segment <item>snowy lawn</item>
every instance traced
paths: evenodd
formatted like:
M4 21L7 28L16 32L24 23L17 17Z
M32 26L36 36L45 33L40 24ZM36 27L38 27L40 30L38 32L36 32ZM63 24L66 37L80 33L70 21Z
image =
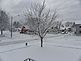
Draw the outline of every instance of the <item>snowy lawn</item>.
M69 47L74 47L72 48L77 47L75 48L79 47L80 49L81 43L81 36L77 36L70 34L47 34L45 38L44 39L44 43L48 43L52 45L57 45ZM5 36L6 37L0 37L1 42L0 40L0 46L11 44L15 44L28 42L33 41L38 41L36 42L40 41L40 38L38 36L34 35L21 34L18 32L13 32L13 36L14 37L10 38L10 32L6 31L4 32Z
M33 35L21 34L18 32L13 32L13 37L11 39L10 34L10 32L8 31L4 31L4 33L5 37L0 37L1 42L2 42L15 41L26 40L32 38L30 39L35 39L36 38L35 35Z
M42 49L39 45L39 43L33 43L35 44L32 43L27 46L24 46L26 45L22 43L22 44L11 45L7 46L1 46L0 49L0 59L3 61L23 61L27 58L30 58L35 60L36 61L79 61L81 57L81 49L78 49L66 48L54 46L45 44L43 48ZM2 49L2 53L1 51Z
M4 32L5 36L6 37L0 37L1 42L0 42L1 44L0 45L3 44L5 44L5 42L11 43L11 45L8 45L0 46L0 61L23 61L27 58L31 58L35 60L36 61L80 61L81 55L81 36L77 36L69 34L47 34L45 38L44 39L44 46L42 49L40 46L40 39L36 36L34 35L20 34L18 32L14 32L13 34L13 38L10 38L10 33L8 32ZM25 44L25 42L26 42L29 44L28 45L27 47ZM17 44L12 44L11 42L13 41ZM18 43L15 41L17 41L21 42L22 43ZM20 41L26 41L23 42Z

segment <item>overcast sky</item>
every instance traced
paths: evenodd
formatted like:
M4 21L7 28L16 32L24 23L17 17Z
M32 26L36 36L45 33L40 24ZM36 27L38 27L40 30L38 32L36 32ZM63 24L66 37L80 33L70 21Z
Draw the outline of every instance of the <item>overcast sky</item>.
M60 17L61 15L61 19L63 19L65 21L76 21L81 22L81 0L46 0L46 4L48 8L55 9L56 8L59 14ZM8 12L10 12L10 13L15 15L23 12L26 8L30 7L30 4L33 2L39 2L42 0L0 0L0 7Z

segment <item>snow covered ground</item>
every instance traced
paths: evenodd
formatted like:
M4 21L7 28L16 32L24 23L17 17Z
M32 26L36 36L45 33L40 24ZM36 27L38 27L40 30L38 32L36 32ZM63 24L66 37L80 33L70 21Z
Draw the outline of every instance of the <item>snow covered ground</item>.
M35 60L36 61L81 61L80 58L81 60L81 36L77 36L70 34L47 34L45 38L44 39L44 46L42 49L40 46L40 39L36 36L34 35L20 34L18 32L14 32L13 34L13 38L10 38L9 34L10 36L10 33L8 32L4 32L5 36L6 37L0 37L1 42L0 43L3 44L8 43L6 42L10 43L8 42L14 42L18 41L18 43L14 43L13 45L13 43L9 45L0 45L0 61L23 61L27 58L30 58ZM29 43L28 44L28 46L25 45L25 42ZM20 42L22 43L19 43Z
M40 46L36 45L39 44L39 43L35 44L31 44L33 45L26 46L23 44L11 45L7 46L3 47L5 46L0 47L0 52L2 47L4 49L6 50L1 52L0 53L0 57L2 61L23 61L27 58L30 58L35 60L36 61L79 61L81 57L81 49L77 49L65 48L53 46L48 45L44 45L44 46L42 49Z
M33 35L21 34L18 32L14 32L12 33L13 35L11 39L11 33L9 31L5 31L4 33L5 37L0 37L1 42L2 42L15 41L26 40L31 38L35 39L33 38L37 38L33 36L35 35Z

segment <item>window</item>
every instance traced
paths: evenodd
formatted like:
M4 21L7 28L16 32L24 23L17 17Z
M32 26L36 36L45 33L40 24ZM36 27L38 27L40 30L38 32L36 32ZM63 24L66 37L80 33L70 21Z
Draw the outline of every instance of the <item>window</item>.
M53 28L54 27L50 28L53 29Z
M78 32L81 34L81 31Z
M81 28L81 26L78 27Z

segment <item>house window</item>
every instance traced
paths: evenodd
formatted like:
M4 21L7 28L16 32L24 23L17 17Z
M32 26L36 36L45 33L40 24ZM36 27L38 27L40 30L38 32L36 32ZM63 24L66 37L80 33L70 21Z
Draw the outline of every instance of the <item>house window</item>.
M64 32L64 30L61 31Z
M81 31L78 32L81 34Z
M78 27L81 28L81 26Z
M53 29L53 28L54 27L50 28Z

